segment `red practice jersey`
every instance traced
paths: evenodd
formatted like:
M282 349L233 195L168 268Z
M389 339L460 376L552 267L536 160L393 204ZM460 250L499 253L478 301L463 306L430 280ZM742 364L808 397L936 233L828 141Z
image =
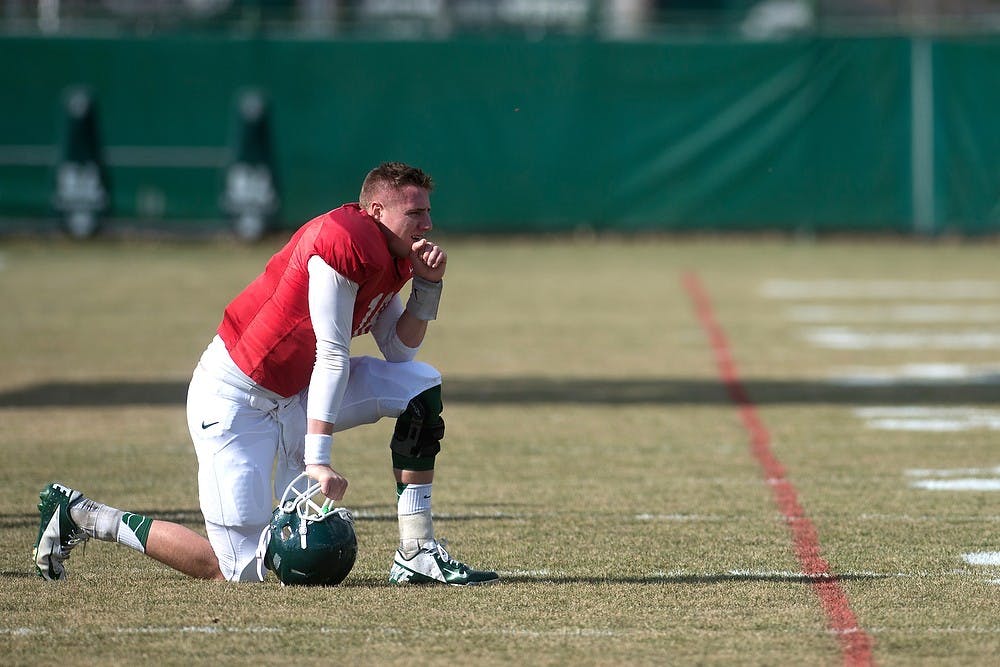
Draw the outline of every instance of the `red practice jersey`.
M301 227L284 247L269 260L262 274L247 286L226 308L218 332L236 365L256 383L280 395L288 397L306 388L309 383L316 356L316 339L309 313L307 262L316 254L340 274L359 285L353 313L352 337L368 332L378 316L411 277L412 269L408 258L395 258L390 254L385 237L375 221L356 204L348 204L315 218Z

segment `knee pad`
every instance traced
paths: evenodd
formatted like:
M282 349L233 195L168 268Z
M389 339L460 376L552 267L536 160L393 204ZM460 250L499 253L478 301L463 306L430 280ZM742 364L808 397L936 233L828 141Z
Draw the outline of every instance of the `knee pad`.
M445 427L441 413L443 409L441 398L441 386L437 385L411 399L405 411L398 417L390 445L393 456L393 467L406 470L429 470L434 468L434 458L440 451L440 440L444 437Z

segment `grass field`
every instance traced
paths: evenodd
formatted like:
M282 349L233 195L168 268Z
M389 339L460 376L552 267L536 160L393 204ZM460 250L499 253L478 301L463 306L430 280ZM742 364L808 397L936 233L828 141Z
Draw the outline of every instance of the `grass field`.
M636 240L452 241L442 313L420 355L443 371L448 432L435 486L436 528L462 560L501 572L503 583L482 589L391 588L385 583L395 539L394 488L388 468L389 421L343 433L335 444L335 465L352 481L346 504L356 512L360 554L354 570L340 588L306 589L194 582L119 546L92 541L69 560L70 580L55 585L36 578L29 555L37 529L37 492L55 479L119 507L177 521L201 531L193 456L182 412L187 380L228 299L254 276L279 241L248 247L226 244L8 242L0 246L0 544L0 664L292 664L867 664L994 664L1000 649L1000 281L995 244L799 243L780 241L645 239Z

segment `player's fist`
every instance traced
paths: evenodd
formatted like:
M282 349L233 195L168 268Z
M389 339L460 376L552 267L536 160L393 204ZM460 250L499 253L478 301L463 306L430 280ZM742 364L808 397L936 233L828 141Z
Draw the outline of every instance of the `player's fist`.
M425 238L422 238L412 243L410 257L414 275L432 282L439 282L444 276L447 260L447 253L440 246Z
M335 501L340 501L345 495L348 485L347 479L342 476L329 466L320 464L311 464L306 466L306 473L320 484L321 492L328 498Z

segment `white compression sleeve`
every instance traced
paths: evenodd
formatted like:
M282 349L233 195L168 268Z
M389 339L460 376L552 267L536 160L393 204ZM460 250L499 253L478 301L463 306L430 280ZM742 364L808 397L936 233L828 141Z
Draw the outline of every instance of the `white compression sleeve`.
M337 272L316 255L308 260L309 282L309 291L308 295L310 315L317 341L316 348L316 359L309 386L307 409L307 418L334 423L346 390L349 373L350 345L354 306L359 286Z
M396 329L396 324L404 311L404 307L398 293L379 316L371 329L371 333L384 357L388 362L404 362L414 360L420 346L414 348L406 346L399 338Z

